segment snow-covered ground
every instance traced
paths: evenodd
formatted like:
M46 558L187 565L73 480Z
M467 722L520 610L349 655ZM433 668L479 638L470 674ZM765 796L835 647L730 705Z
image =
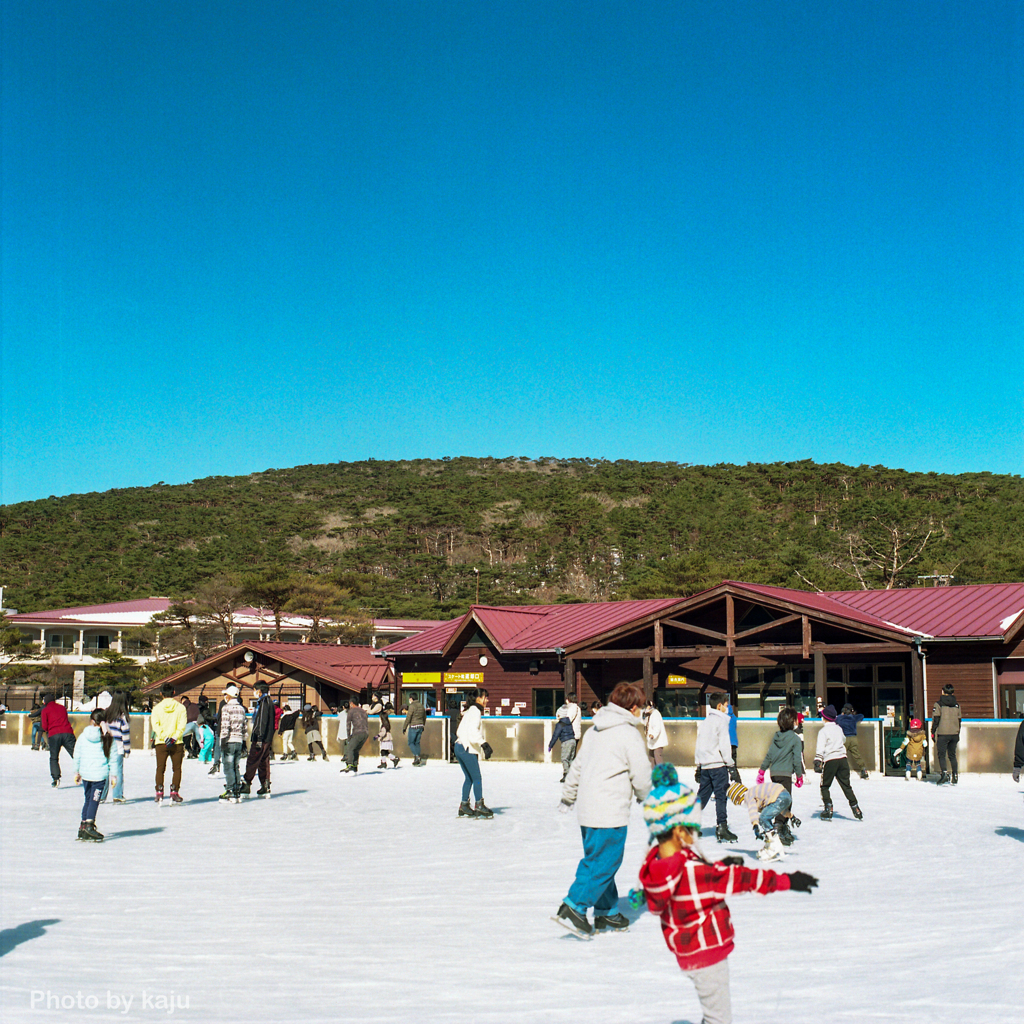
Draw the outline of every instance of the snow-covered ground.
M549 920L572 879L581 848L574 816L557 814L560 765L484 764L485 797L496 813L492 821L456 819L462 774L457 766L438 763L379 772L368 759L357 777L340 776L338 761L273 763L273 798L229 806L217 800L222 784L195 761L185 762L184 805L158 808L151 800L154 757L138 751L127 763L126 805L101 805L98 826L108 837L103 844L75 842L82 799L65 756L63 786L51 790L45 754L0 747L0 801L2 969L0 1020L23 1021L317 1022L494 1024L572 1020L595 1024L668 1024L701 1020L697 996L665 947L657 919L643 912L628 931L581 942ZM814 895L790 893L730 900L738 944L730 962L736 1024L821 1024L864 1021L933 1024L1017 1022L1024 1016L1024 884L1024 812L1020 788L1007 776L964 776L956 788L876 777L855 783L866 820L853 821L836 786L836 820L822 823L813 783L794 795L803 826L782 870L803 869L821 877ZM647 839L637 808L618 881L622 895L634 884ZM757 849L742 810L729 808L738 850L749 856ZM705 849L717 855L723 848L705 838Z

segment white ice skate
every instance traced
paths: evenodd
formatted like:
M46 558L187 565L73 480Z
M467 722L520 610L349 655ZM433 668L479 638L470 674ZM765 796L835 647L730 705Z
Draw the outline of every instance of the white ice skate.
M785 855L784 849L778 834L773 830L766 833L764 846L757 853L757 858L761 861L775 861L783 859Z

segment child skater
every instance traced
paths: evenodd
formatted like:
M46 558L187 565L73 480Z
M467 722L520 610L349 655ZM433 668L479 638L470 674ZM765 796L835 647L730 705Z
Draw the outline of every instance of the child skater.
M683 972L693 981L703 1009L703 1024L732 1024L727 958L734 948L734 933L724 895L745 892L769 893L788 889L810 893L819 881L812 875L798 871L787 874L742 867L742 858L734 855L719 862L708 861L700 848L701 809L692 790L679 782L675 767L668 763L655 767L652 777L654 787L642 806L653 844L641 868L640 879L649 910L660 915L665 940Z
M89 725L85 727L75 744L73 765L75 774L74 779L76 785L81 781L84 791L84 800L82 819L77 838L81 841L103 841L104 837L96 828L95 821L101 794L111 772L111 754L114 738L105 723L106 710L98 709L92 712ZM114 776L112 782L116 785L118 777Z
M565 782L574 756L577 744L571 721L568 717L563 717L558 720L553 731L547 750L551 751L556 743L560 743L560 753L563 773L560 782Z
M824 808L820 816L820 820L831 820L833 816L833 808L830 792L831 783L836 779L849 803L852 813L856 819L862 820L864 816L850 783L850 774L844 735L841 728L835 724L836 714L834 705L828 705L821 710L822 725L818 733L814 763L815 771L823 774L820 789Z
M773 737L756 778L758 786L764 783L766 769L770 774L771 781L782 785L792 798L792 787L802 788L804 778L803 745L800 737L795 730L799 720L799 713L793 707L783 707L777 715L778 731ZM776 818L775 825L781 842L785 847L793 844L795 838L789 826L799 827L800 822L790 810Z
M392 760L393 766L397 768L400 760L394 753L392 736L389 717L389 712L394 713L394 707L389 701L381 710L379 715L380 727L377 736L381 759L378 768L386 769L388 757Z
M728 797L735 804L747 810L756 838L765 842L757 854L758 859L764 861L780 860L785 855L775 825L776 821L791 810L792 802L791 796L781 784L773 782L763 782L749 789L740 783L733 783L728 790Z
M913 771L916 771L916 776L919 781L924 781L923 767L924 763L924 752L928 745L927 734L923 727L921 720L915 718L909 723L910 727L902 743L894 752L893 758L894 766L898 768L900 753L904 754L906 761L905 779L909 782Z
M200 759L202 763L210 763L213 759L213 754L215 739L215 734L213 729L209 723L204 722L197 731L201 739Z

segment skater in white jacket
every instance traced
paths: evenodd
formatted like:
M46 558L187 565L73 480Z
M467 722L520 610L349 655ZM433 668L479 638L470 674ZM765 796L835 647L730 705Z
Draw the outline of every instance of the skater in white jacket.
M727 709L730 699L728 693L709 693L707 697L708 704L705 718L698 725L694 755L697 766L698 796L702 812L714 792L716 807L716 837L719 842L735 842L738 837L729 830L727 817L729 777L729 770L734 764L731 745Z
M824 721L817 738L814 768L816 772L822 773L821 792L824 808L821 814L821 820L831 820L833 815L833 807L830 794L830 787L833 780L837 780L849 803L852 812L858 820L863 819L863 813L859 807L850 782L850 774L843 730L835 724L836 714L834 706L829 705L821 710L821 716Z

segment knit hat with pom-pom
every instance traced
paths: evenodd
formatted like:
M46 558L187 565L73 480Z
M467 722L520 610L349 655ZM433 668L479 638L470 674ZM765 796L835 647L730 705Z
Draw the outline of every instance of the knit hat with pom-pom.
M679 781L675 766L669 763L656 765L652 774L653 787L643 806L643 814L652 838L671 831L674 827L701 828L701 810L693 790Z

